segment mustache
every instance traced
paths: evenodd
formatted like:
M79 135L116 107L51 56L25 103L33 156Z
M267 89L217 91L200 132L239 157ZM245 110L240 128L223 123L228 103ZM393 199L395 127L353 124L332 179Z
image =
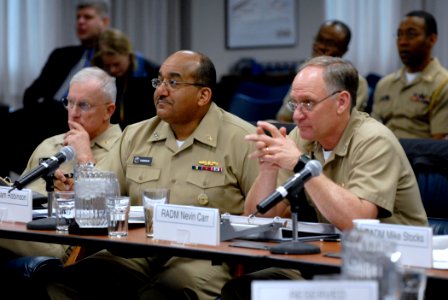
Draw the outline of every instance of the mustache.
M155 102L156 102L156 106L158 104L172 104L172 101L164 97L160 97L158 98L157 98Z

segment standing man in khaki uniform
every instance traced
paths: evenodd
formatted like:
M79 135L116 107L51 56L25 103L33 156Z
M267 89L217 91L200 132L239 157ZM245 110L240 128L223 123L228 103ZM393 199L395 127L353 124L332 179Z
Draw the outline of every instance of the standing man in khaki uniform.
M313 44L312 53L312 57L320 56L323 55L337 57L343 57L348 50L349 45L351 38L351 32L349 27L343 22L336 20L330 20L323 23L320 27ZM359 83L356 98L356 108L360 111L365 111L368 99L368 84L365 78L359 75ZM290 94L291 89L284 98L282 106L278 112L276 117L278 121L285 122L293 122L292 116L293 114L288 108L287 103L292 99Z
M437 41L437 26L436 21L432 15L424 11L414 11L407 14L401 21L397 33L397 46L400 57L404 65L400 70L386 76L379 81L375 91L372 116L385 124L399 138L426 138L443 139L448 135L448 71L439 63L438 59L432 56L432 49Z
M323 167L323 173L307 181L304 186L309 202L315 208L319 222L333 223L341 232L352 228L354 219L379 219L384 223L428 226L427 217L421 200L415 175L401 146L391 131L365 113L358 112L354 107L358 75L351 63L340 58L321 56L312 59L301 67L293 82L292 92L294 113L293 117L297 126L287 137L285 128L279 129L266 122L258 122L257 134L248 135L245 139L256 144L257 150L250 156L260 161L260 172L246 200L245 212L248 214L256 211L256 205L270 194L289 177L302 169L305 156L319 161ZM270 268L236 278L225 285L221 299L250 299L250 282L254 279L300 279L300 272L296 270ZM262 216L272 217L282 215L289 207L289 203L285 201L279 203ZM264 134L265 130L269 131L272 136Z
M247 156L256 149L244 140L244 136L255 132L255 127L243 120L222 110L212 102L212 92L216 83L216 70L210 59L202 54L190 51L178 51L166 59L160 69L158 77L152 81L155 88L154 100L158 116L129 126L125 129L119 146L110 154L110 170L117 173L123 192L131 197L133 205L141 205L141 195L144 188L159 187L170 187L170 203L218 208L221 213L242 214L244 210L244 201L258 173L258 163ZM48 291L53 299L65 299L69 287L79 295L93 298L134 299L215 299L219 294L224 283L231 278L229 267L225 264L214 264L210 261L175 257L153 257L128 259L112 255L106 251L101 251L65 269L61 277L63 286L50 285ZM119 289L110 288L119 285Z

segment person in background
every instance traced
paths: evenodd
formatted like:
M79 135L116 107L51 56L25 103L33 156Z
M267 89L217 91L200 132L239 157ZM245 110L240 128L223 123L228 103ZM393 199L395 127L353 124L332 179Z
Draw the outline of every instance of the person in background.
M110 28L101 33L99 40L99 50L94 60L93 64L99 66L116 78L117 89L116 110L112 118L112 123L119 123L122 129L128 125L153 117L156 113L153 101L154 88L151 83L151 79L157 77L159 66L151 62L138 53L133 52L131 44L128 38L123 33L116 29Z
M63 163L60 168L65 174L72 173L75 165L96 162L97 167L101 167L106 156L116 144L122 132L119 126L111 123L111 117L116 109L115 100L117 90L115 84L115 79L98 67L87 67L82 69L71 79L70 83L68 97L63 98L63 103L68 112L68 123L69 129L67 132L50 137L41 142L29 159L26 167L22 174L26 174L39 165L40 162L55 154L64 146L71 145L75 152L76 160L68 161ZM42 194L46 195L46 184L44 179L41 178L27 185L27 188Z
M351 32L349 27L344 23L338 20L328 20L321 25L313 43L312 52L312 57L320 56L323 55L337 57L342 57L348 50L351 37ZM359 83L356 98L356 108L360 111L364 111L366 108L368 97L368 85L366 79L359 74ZM283 104L278 112L277 111L276 119L281 122L293 122L292 113L288 108L287 102L291 100L290 90L285 97L283 101Z
M33 152L23 173L26 174L38 166L41 160L49 157L60 151L63 146L71 145L75 152L76 160L63 163L60 167L59 171L72 174L76 165L89 164L95 160L97 168L102 169L105 162L105 156L118 142L122 132L119 126L110 124L110 119L115 109L115 102L116 92L115 79L98 67L86 67L75 74L70 83L68 95L64 102L68 111L68 122L70 130L64 133L45 139ZM9 252L10 258L24 256L46 256L55 257L64 261L68 254L66 245L24 241L11 239L0 239L0 253ZM40 178L25 187L46 195L45 181ZM59 185L59 189L65 189L65 186ZM0 268L0 277L3 275ZM0 261L5 260L4 255Z
M287 178L300 171L310 159L318 160L323 167L323 171L320 175L312 177L303 185L308 201L315 208L319 222L332 224L341 231L352 229L354 219L379 219L383 223L423 226L428 226L427 216L421 200L417 182L411 166L401 145L389 129L365 113L360 112L354 108L358 81L358 73L351 63L341 58L324 56L320 56L311 59L302 65L293 82L291 95L293 100L289 104L294 110L293 116L296 128L287 136L285 128L278 129L270 123L259 121L256 134L247 135L245 140L256 145L257 150L251 154L251 158L259 160L260 172L246 199L245 206L245 214L253 214L256 210L256 205L273 192L278 185L284 183ZM301 279L300 270L269 268L231 279L223 288L222 299L250 299L250 284L252 280L275 279ZM268 217L283 216L289 209L289 202L285 200L260 216ZM271 134L265 134L265 130Z
M80 45L67 46L55 49L50 55L40 74L31 85L25 90L23 102L25 108L34 106L40 103L54 101L59 102L61 98L67 95L69 82L73 75L82 68L89 65L98 47L98 39L102 31L108 27L110 22L109 11L109 1L105 0L82 0L77 4L76 13L76 34L80 42Z
M399 138L426 138L443 139L447 137L448 131L448 72L432 54L432 50L437 41L438 32L436 20L430 13L423 11L410 11L401 21L398 28L396 38L397 48L403 67L393 73L387 75L379 81L375 90L372 116L385 124Z
M9 157L5 162L7 170L17 173L23 170L27 159L40 142L46 138L68 130L67 121L67 113L60 100L67 95L70 79L82 68L90 65L91 59L96 50L100 33L109 26L109 0L82 0L77 3L76 10L76 34L81 44L59 48L55 49L49 56L40 74L24 92L23 103L24 107L9 114L7 124L18 131L13 132L7 132L6 140L14 140L14 146L3 150L2 157ZM33 124L31 128L24 128L23 123L25 119L28 124ZM8 135L19 135L20 139Z
M109 156L110 170L116 173L122 189L122 194L131 196L132 205L141 205L141 193L145 188L170 187L170 203L203 207L218 208L220 213L243 214L245 198L258 173L258 162L248 159L249 154L255 150L254 146L244 142L244 136L255 132L255 126L219 108L212 100L213 93L216 83L216 73L214 65L208 57L198 52L183 50L170 55L162 64L157 77L151 80L155 88L154 101L158 115L145 121L127 126L117 146ZM231 270L226 263L214 264L210 261L167 256L157 256L129 259L113 255L107 251L100 251L64 269L58 278L60 282L49 283L48 292L52 299L80 298L149 299L215 299L219 294L224 283L231 278ZM67 179L62 176L58 178L63 182ZM109 288L120 285L119 289Z

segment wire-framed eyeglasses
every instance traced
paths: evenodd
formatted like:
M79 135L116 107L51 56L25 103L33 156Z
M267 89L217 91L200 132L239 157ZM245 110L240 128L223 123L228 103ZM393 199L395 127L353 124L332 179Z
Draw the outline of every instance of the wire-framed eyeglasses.
M73 109L76 105L81 111L86 112L92 109L93 107L108 104L108 103L95 104L91 104L85 101L81 101L77 102L73 100L66 97L65 97L61 99L61 101L66 109Z
M316 101L309 100L305 100L298 102L293 101L295 100L290 100L287 102L287 106L289 110L293 112L298 108L303 112L304 109L309 112L311 112L314 108L316 106L324 101L341 92L343 91L339 90L332 93L320 100Z
M162 80L158 78L155 78L151 80L151 82L153 87L156 88L160 87L162 83L166 85L165 86L170 88L171 89L179 89L182 85L186 85L202 87L206 87L206 85L201 83L200 83L180 82L176 80L171 79L169 80Z

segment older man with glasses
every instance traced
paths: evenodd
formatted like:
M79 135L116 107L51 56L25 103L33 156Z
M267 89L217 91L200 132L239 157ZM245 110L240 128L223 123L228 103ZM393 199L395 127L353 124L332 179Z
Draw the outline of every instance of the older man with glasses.
M61 165L59 172L72 173L75 164L83 164L96 162L97 167L101 168L104 158L116 143L120 137L122 132L118 125L113 125L109 122L115 109L115 102L116 92L115 79L109 75L104 71L97 67L87 67L75 74L71 80L67 97L63 98L62 102L68 111L68 119L69 131L49 138L43 141L34 151L29 160L26 168L22 174L25 174L37 166L42 159L47 158L58 152L61 147L69 145L74 148L76 155L76 161L67 162ZM44 179L38 179L27 187L34 191L46 195L46 184ZM56 188L63 189L67 189L60 182L56 182ZM72 184L72 180L67 180L66 184Z
M110 124L110 119L115 109L116 88L115 79L102 70L96 67L89 67L83 69L74 75L70 82L68 95L64 102L68 110L68 122L70 130L64 133L48 138L41 142L30 157L26 168L22 174L26 174L39 165L41 161L46 159L58 152L64 146L69 145L74 148L76 155L76 161L65 162L57 172L72 173L76 164L89 164L95 162L100 170L104 164L104 159L106 155L117 143L122 133L119 126ZM62 260L66 259L66 251L68 247L64 245L24 241L8 239L0 239L0 249L9 251L15 256L47 256L56 257ZM45 179L38 179L25 187L37 192L47 195ZM70 186L56 185L60 189L70 188L74 180L66 178L66 183ZM21 290L13 291L20 298L22 292L36 295L31 291ZM0 276L8 276L11 274L0 274Z
M351 37L351 30L346 24L338 20L327 20L320 26L312 46L312 57L320 56L323 55L335 57L343 57L348 50ZM359 80L356 98L356 108L360 111L364 111L367 109L368 95L368 84L364 76L358 75ZM276 116L276 120L283 122L292 122L292 113L288 106L288 104L291 100L290 90L283 99L283 103Z
M245 215L257 211L256 206L289 177L303 169L304 163L310 159L318 160L323 165L323 173L307 181L304 186L307 200L314 208L319 222L330 223L342 231L352 228L354 219L379 219L384 223L427 226L427 217L420 196L416 179L408 160L400 144L391 131L365 113L357 111L355 107L356 92L358 83L358 73L351 63L341 58L322 56L312 59L302 65L292 84L292 101L288 104L293 110L293 119L297 126L287 137L285 128L278 129L267 122L258 122L257 134L246 135L246 140L256 145L257 149L250 157L259 159L260 172L246 199L245 206ZM255 279L301 279L299 270L269 268L236 278L225 285L222 294L222 299L250 299L250 282ZM289 202L284 200L262 215L266 217L283 216L289 209ZM267 130L271 135L264 134Z

